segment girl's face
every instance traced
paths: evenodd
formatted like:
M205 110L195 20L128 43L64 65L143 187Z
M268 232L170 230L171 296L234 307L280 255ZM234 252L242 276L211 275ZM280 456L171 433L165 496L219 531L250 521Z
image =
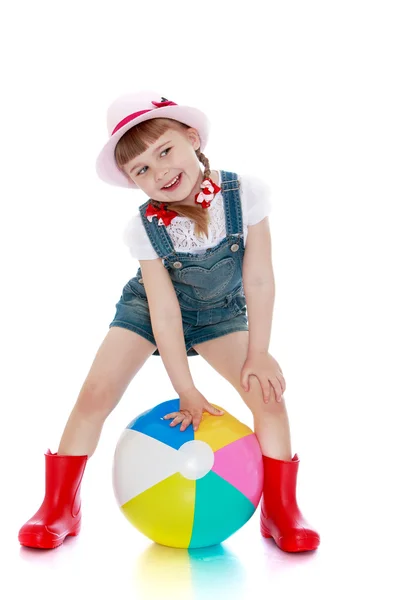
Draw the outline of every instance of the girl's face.
M123 169L127 176L149 197L157 201L164 202L187 204L191 203L195 193L199 191L203 176L197 156L195 152L200 146L200 139L196 129L171 128L166 131L157 141L153 143L141 154L124 165Z

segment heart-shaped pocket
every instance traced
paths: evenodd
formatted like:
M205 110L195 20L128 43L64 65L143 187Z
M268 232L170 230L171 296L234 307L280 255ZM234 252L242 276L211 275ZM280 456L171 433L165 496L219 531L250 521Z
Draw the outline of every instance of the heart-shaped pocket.
M176 280L191 286L196 297L201 300L206 300L213 299L222 293L229 285L233 276L235 268L235 262L233 258L228 257L221 260L210 269L198 266L185 267L180 270L175 271Z

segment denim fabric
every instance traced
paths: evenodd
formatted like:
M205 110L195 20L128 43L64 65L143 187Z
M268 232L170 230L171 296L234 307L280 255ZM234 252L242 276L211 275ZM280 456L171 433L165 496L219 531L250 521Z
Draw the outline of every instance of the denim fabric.
M226 236L217 245L198 254L175 251L170 237L164 225L159 226L157 220L148 221L145 214L149 200L138 208L149 239L168 272L174 287L181 308L186 351L188 356L198 355L193 345L236 331L248 330L247 312L242 279L242 267L244 254L243 221L238 177L235 173L220 171L221 175L220 185L224 203L226 230ZM149 309L140 267L135 276L124 286L120 300L116 305L116 313L109 327L116 326L127 328L141 335L156 345L152 330ZM159 351L152 353L159 356Z

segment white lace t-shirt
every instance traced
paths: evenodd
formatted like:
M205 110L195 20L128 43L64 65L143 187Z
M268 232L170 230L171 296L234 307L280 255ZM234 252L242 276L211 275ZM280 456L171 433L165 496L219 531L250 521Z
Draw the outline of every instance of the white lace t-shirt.
M186 216L176 216L166 228L176 251L195 253L200 253L218 244L226 235L224 203L222 192L218 192L212 201L208 210L210 214L210 221L208 225L208 239L204 235L199 239L194 233L194 222ZM271 213L270 188L263 180L251 175L239 176L241 188L241 196L243 220L244 246L246 243L248 226L256 224ZM131 255L138 260L158 259L159 257L153 248L145 229L139 212L131 218L126 227L123 234L123 241L128 247ZM221 176L219 172L219 179L221 182Z

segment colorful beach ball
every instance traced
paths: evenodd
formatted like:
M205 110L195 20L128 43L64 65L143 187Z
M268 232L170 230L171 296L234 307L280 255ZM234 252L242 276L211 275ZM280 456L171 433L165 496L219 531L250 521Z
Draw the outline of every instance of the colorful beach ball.
M170 425L171 421L162 419L165 415L179 410L179 398L162 403L136 417L122 433L116 446L113 463L113 486L116 499L122 513L133 526L148 538L161 545L178 548L201 548L221 543L243 526L255 512L261 498L263 483L263 466L261 450L257 438L250 428L225 411L223 416L212 416L205 412L197 432L191 425L184 431Z

